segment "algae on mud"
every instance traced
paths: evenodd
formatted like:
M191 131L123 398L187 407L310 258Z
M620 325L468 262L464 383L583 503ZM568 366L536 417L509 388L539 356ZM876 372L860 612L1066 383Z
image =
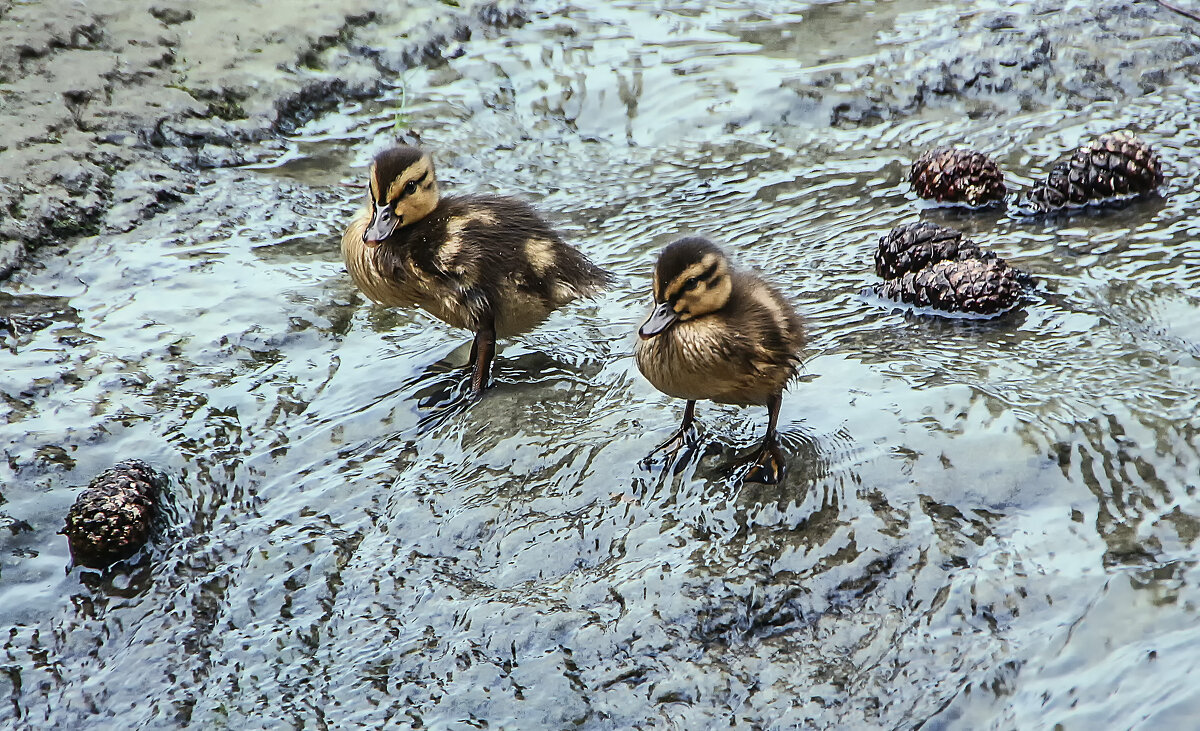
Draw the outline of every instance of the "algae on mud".
M1200 706L1190 675L1196 664L1200 337L1195 210L1200 179L1195 35L1149 3L1032 2L951 4L907 0L810 4L731 1L712 5L605 3L539 6L524 25L463 41L446 63L410 73L405 113L457 189L523 194L628 283L590 307L573 308L505 348L494 392L465 410L446 403L469 340L419 313L367 307L344 275L334 242L361 194L333 183L355 179L395 124L396 97L345 105L302 126L253 167L196 174L170 211L61 248L42 248L4 287L53 321L6 338L1 356L6 413L2 512L0 721L18 728L322 725L549 727L1012 727L1183 724ZM707 233L786 288L808 319L813 342L802 379L786 394L781 421L790 474L780 487L730 484L725 464L754 443L753 421L722 407L704 411L707 449L676 475L642 471L636 463L678 419L678 409L638 378L628 356L656 250L681 232ZM1161 200L1031 222L988 212L923 210L904 182L908 163L936 144L967 144L1034 178L1095 133L1130 127L1160 151L1170 173ZM1044 283L1025 310L991 322L946 322L890 311L857 294L872 280L870 257L880 234L918 218L963 230ZM64 574L66 543L53 536L77 486L120 457L137 455L170 471L180 518L147 567L107 576ZM1078 30L1089 22L1104 31L1094 42ZM1131 54L1110 38L1140 39Z
M195 169L239 165L279 154L278 136L344 100L377 96L411 63L434 60L476 30L522 23L519 1L424 3L413 0L381 6L364 0L274 0L268 4L221 0L184 3L131 0L25 2L0 1L0 208L9 214L0 220L0 279L18 267L26 249L105 231L126 231L191 189Z

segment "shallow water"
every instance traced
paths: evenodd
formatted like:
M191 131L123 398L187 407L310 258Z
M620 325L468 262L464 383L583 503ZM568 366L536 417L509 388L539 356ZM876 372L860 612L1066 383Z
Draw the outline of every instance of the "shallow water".
M9 627L0 656L0 720L19 726L349 726L559 728L914 726L982 728L1179 726L1200 712L1200 696L1188 676L1200 663L1196 542L1200 529L1200 262L1195 78L1069 112L1052 104L973 119L952 103L874 125L830 127L830 111L795 90L815 67L865 70L876 44L901 44L939 3L769 4L742 1L691 13L683 3L574 3L496 36L465 41L462 56L439 68L409 72L390 98L323 117L301 129L277 164L217 172L198 195L131 232L46 251L4 291L60 313L51 327L6 338L0 360L7 418L0 562L0 627ZM573 241L623 280L608 296L558 312L536 332L502 344L495 388L473 405L455 399L471 337L418 313L373 307L355 292L338 258L336 238L363 193L364 166L396 129L412 127L435 152L446 189L522 194L550 214ZM708 233L791 295L809 323L810 345L802 378L786 393L781 419L790 458L784 485L738 484L728 465L762 436L764 410L700 405L706 452L674 473L637 464L678 423L683 406L652 390L632 365L633 330L649 306L649 272L657 248L687 232ZM920 205L905 182L908 161L933 144L966 143L998 156L1014 184L1028 183L1090 135L1129 126L1159 150L1171 172L1162 198L1039 221ZM1022 309L991 321L950 320L893 308L866 295L876 239L897 223L921 217L961 228L1040 281ZM69 567L65 541L55 533L80 484L119 459L140 456L172 478L171 529L135 568L103 576Z

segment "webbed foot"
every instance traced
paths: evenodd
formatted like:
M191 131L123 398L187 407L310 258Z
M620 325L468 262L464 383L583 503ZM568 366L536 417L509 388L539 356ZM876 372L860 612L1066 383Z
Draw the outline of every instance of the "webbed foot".
M681 450L689 446L688 443L689 429L679 428L672 436L649 452L639 463L642 467L649 468L659 456L665 456L668 461L673 461Z
M644 458L638 463L645 468L649 468L655 460L656 456L660 454L666 454L669 461L676 461L676 456L681 449L689 446L689 438L694 419L695 401L689 400L686 405L683 419L679 429L666 441L656 447Z
M774 438L765 439L761 447L740 464L749 464L750 468L744 476L744 481L766 484L777 484L783 477L785 466L783 453L779 448Z

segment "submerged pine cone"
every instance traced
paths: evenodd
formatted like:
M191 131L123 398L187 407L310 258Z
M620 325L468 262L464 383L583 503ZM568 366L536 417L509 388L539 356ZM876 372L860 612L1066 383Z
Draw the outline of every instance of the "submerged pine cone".
M121 462L97 476L79 496L69 510L62 533L67 536L74 563L94 568L102 568L131 556L144 545L149 537L153 512L166 482L164 476L142 461L133 459Z
M986 155L970 149L942 147L925 152L911 166L910 181L915 192L922 198L945 202L965 203L971 206L979 206L1003 201L1007 192L1002 173L996 162Z
M919 306L925 306L947 311L989 315L1000 313L1013 307L1019 300L1021 289L1018 272L999 259L972 258L959 261L940 261L916 272L910 272L897 279L890 280L874 285L874 291L881 296Z
M877 275L885 279L893 279L909 272L915 272L937 261L985 257L978 245L967 238L959 231L927 222L918 222L898 225L880 240L874 258Z
M1127 131L1106 133L1077 149L1069 160L1056 164L1047 177L1018 199L1015 206L1019 212L1029 214L1045 213L1069 207L1152 193L1164 180L1161 162L1151 147Z

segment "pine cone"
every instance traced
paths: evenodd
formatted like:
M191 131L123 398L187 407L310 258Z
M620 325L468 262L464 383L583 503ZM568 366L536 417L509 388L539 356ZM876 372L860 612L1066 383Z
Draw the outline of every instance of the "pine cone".
M969 149L942 147L923 153L911 166L910 181L915 192L922 198L945 202L965 203L971 206L979 206L1003 201L1006 193L1002 172L997 163L985 154Z
M946 311L989 315L1000 313L1013 307L1020 297L1021 289L1017 272L999 259L968 259L959 261L939 261L919 271L906 273L902 277L876 284L873 289L881 296L919 306L930 307Z
M985 257L978 245L965 237L961 232L927 222L919 222L898 225L880 240L874 258L877 275L885 279L893 279L909 272L915 272L935 262L945 260L958 260Z
M152 515L159 496L166 483L165 477L140 460L126 460L97 476L79 496L68 512L63 533L67 536L73 560L79 564L94 568L102 568L131 556L144 545L150 534Z
M1131 197L1151 193L1164 181L1161 162L1151 147L1127 131L1106 133L1076 150L1070 159L1056 164L1047 177L1018 199L1014 206L1019 213L1037 214L1119 198Z

